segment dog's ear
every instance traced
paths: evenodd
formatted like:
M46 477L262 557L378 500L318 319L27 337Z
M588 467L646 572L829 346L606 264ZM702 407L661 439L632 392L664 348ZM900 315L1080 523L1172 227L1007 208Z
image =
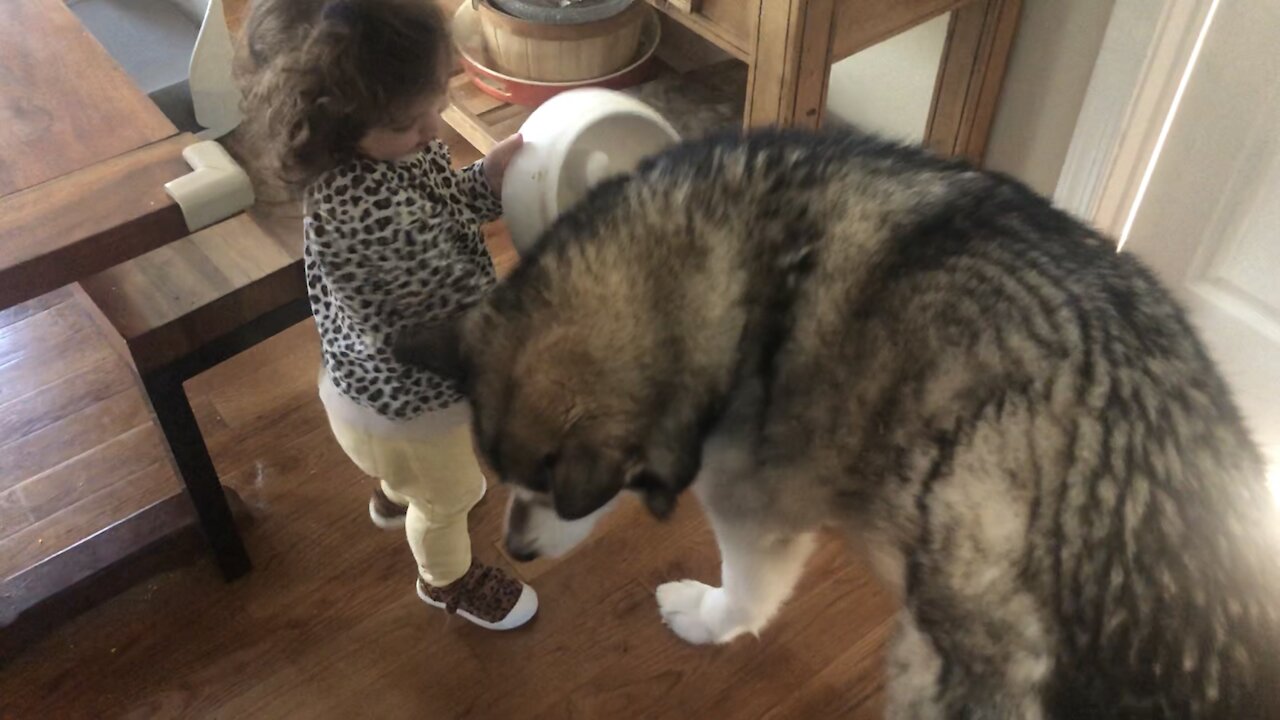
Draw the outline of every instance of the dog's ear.
M576 520L591 514L612 500L626 486L627 462L623 456L605 449L575 442L565 446L552 472L551 488L554 505L557 515L566 520Z
M659 520L665 520L674 509L679 495L691 485L701 468L701 449L703 433L680 431L656 436L678 438L679 442L659 442L655 439L637 453L639 459L627 481L627 487L639 493L651 514Z
M466 377L466 363L462 349L458 320L427 324L412 325L401 330L392 340L392 354L399 361L405 364L423 368L441 377L461 383Z
M656 473L646 468L642 468L633 474L627 481L627 487L640 493L646 507L654 517L660 520L668 519L675 506L679 492L672 483L668 482Z

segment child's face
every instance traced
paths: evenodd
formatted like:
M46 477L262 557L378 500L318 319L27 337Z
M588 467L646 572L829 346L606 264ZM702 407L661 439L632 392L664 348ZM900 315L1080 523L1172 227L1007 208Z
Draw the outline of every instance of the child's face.
M385 127L376 128L367 132L358 145L358 151L374 160L393 161L413 155L424 149L428 143L438 137L442 120L440 116L447 102L446 96L433 94L422 98L412 104L403 118Z

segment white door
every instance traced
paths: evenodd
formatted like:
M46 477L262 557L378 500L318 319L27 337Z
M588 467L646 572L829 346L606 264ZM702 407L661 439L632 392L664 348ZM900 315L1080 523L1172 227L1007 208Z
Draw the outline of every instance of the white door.
M1122 251L1136 253L1153 266L1186 305L1234 392L1256 439L1268 457L1273 492L1280 498L1280 3L1273 0L1221 0L1215 4L1165 138L1122 245Z

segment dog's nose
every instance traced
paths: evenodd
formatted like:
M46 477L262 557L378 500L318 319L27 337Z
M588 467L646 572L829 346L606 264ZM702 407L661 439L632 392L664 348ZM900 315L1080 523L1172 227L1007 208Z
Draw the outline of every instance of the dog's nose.
M506 543L507 554L514 560L522 563L531 561L537 558L539 554L535 549L522 547L515 544L509 538Z

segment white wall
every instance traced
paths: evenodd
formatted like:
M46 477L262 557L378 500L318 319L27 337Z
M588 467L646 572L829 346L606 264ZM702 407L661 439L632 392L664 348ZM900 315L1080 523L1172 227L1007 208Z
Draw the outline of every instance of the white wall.
M987 151L986 166L1017 176L1042 193L1053 194L1114 0L1024 0L1021 17ZM917 142L922 138L946 30L946 17L934 20L834 65L827 109L835 117L882 134Z
M938 66L947 31L949 16L943 15L833 65L828 93L828 114L860 128L898 140L917 143L923 139Z
M988 146L986 167L1015 175L1046 196L1053 194L1112 9L1113 0L1025 0L1021 18Z

